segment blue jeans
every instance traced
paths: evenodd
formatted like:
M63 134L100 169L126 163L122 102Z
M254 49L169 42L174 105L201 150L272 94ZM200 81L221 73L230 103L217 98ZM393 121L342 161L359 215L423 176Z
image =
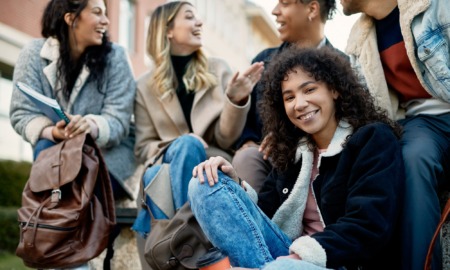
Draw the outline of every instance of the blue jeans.
M189 135L183 135L172 142L164 154L162 162L170 164L169 172L172 190L174 209L178 209L187 202L187 196L189 181L192 177L192 172L194 167L205 160L206 160L206 153L202 143L194 137ZM145 237L150 230L150 216L146 209L142 209L139 213L137 218L132 227L132 229L139 233L141 236ZM153 179L161 168L161 166L157 164L147 168L142 179L145 188ZM157 219L166 219L168 218L152 201L150 197L146 194L146 203L150 208L154 217Z
M402 230L402 258L403 269L423 269L429 244L439 221L441 213L439 198L439 193L442 187L449 184L450 174L450 113L440 115L421 115L401 120L404 130L401 141L406 173L406 184ZM437 240L433 255L433 269L442 269L442 254L439 241Z
M271 221L236 182L219 171L219 179L218 183L211 187L206 183L200 185L197 178L192 178L189 185L189 199L192 210L204 232L213 245L219 248L229 256L231 264L234 266L253 268L258 268L270 262L274 261L277 257L289 254L289 247L292 242L287 236L278 226Z

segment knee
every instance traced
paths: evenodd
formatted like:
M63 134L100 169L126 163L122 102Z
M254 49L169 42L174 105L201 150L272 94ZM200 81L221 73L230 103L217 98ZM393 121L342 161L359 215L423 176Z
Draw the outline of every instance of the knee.
M201 141L193 136L189 135L183 135L176 139L177 140L173 143L176 144L180 147L188 149L196 148L199 149L204 150L204 147Z
M198 178L194 177L192 177L189 183L188 190L188 197L190 202L192 203L191 197L192 198L197 198L197 194L199 194L199 189L200 183Z
M424 144L403 145L402 149L402 153L405 166L407 170L417 169L419 170L424 169L423 165L430 168L435 164L439 163L439 151L436 151L433 145L422 143Z

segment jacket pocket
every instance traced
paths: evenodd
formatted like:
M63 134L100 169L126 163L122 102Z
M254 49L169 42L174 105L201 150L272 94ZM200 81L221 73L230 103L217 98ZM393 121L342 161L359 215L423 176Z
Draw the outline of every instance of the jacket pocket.
M429 90L433 92L434 95L442 98L450 102L450 69L449 65L450 61L449 45L446 39L443 37L441 32L437 32L439 33L433 34L419 42L417 51L418 57L427 70L422 70L422 75L429 87Z

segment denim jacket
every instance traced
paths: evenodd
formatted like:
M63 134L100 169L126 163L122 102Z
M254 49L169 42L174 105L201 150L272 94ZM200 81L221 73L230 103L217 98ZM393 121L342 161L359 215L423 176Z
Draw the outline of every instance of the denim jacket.
M437 114L450 111L450 18L447 14L450 9L450 1L446 0L398 0L398 6L400 13L400 25L408 57L420 83L433 98L417 102L412 107L407 106L407 114L415 114L422 113ZM390 116L395 119L401 119L405 117L405 111L400 104L396 94L388 88L381 63L377 46L375 26L372 18L363 14L353 27L347 45L346 52L350 57L353 66L364 78L369 90L376 98L380 106L388 110Z

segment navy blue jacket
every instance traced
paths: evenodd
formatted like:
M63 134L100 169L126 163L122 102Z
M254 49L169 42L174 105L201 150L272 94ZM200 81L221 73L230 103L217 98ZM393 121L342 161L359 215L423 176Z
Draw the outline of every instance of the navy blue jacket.
M325 226L324 231L316 233L310 236L326 251L326 267L331 268L346 266L348 270L360 267L364 269L400 269L399 264L400 253L399 244L399 218L402 208L401 204L404 190L404 168L400 145L391 128L385 124L379 123L373 123L361 128L352 135L342 150L336 151L336 154L322 157L320 163L319 174L313 183L313 189L319 211ZM258 196L258 205L273 221L276 212L283 208L296 215L300 212L295 206L291 205L286 206L288 197L293 194L299 197L288 200L297 203L305 194L291 192L296 182L300 180L299 174L302 164L302 159L307 155L302 155L297 162L291 164L286 171L282 172L275 169L271 172Z

